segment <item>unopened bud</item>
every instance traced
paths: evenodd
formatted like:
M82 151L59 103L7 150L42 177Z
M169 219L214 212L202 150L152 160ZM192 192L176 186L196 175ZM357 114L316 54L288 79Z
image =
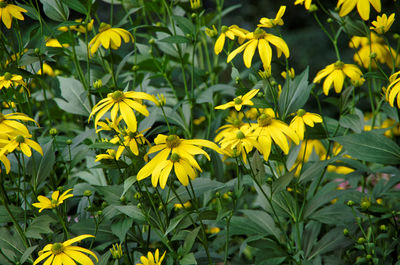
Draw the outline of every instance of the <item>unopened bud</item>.
M85 190L83 194L84 196L89 197L92 195L92 191L90 190Z
M312 3L308 11L311 13L318 11L318 9L317 5L313 4Z
M366 239L363 237L359 237L357 241L358 244L362 244L366 242Z
M388 228L384 225L380 225L379 229L382 231L386 231L387 229Z
M350 200L347 202L347 206L352 207L354 205L354 201Z
M71 139L67 139L66 142L67 145L71 145L72 144L72 140Z
M49 130L49 134L52 136L54 136L58 134L58 130L56 128L52 128Z
M349 231L346 227L343 231L343 235L346 236L348 236L349 232Z

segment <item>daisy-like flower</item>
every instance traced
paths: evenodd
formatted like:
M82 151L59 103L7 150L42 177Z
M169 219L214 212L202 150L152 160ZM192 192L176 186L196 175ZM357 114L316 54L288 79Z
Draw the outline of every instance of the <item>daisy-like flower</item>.
M32 148L38 152L43 156L43 152L42 149L39 144L34 141L30 139L33 136L29 134L25 134L23 135L19 134L15 136L14 136L9 140L0 139L0 144L5 144L3 148L0 149L0 157L8 153L10 153L16 150L21 151L29 158L32 154L31 148Z
M63 32L67 32L69 30L74 30L81 33L84 33L92 31L93 27L94 19L92 19L86 26L84 23L83 19L81 18L73 20L76 22L81 24L77 25L72 25L68 27L67 26L59 27L58 30Z
M95 162L97 162L101 160L106 159L112 160L116 159L116 151L113 149L107 149L105 154L102 154L96 155L96 159Z
M369 28L380 34L383 34L387 32L393 24L395 16L395 13L392 13L388 18L386 14L384 14L381 16L377 16L376 21L374 21L370 24L374 25Z
M222 150L224 150L226 155L231 156L233 155L236 156L242 155L243 162L247 164L247 155L252 151L254 147L261 153L265 147L257 141L256 142L257 137L252 134L253 128L250 126L244 126L240 129L237 129L236 131L229 134L225 134L223 138L219 142Z
M120 259L123 255L122 247L121 243L119 244L114 244L113 243L112 248L109 249L114 260L115 259Z
M29 132L25 125L17 121L17 120L26 121L30 121L36 123L37 126L39 124L34 120L23 113L19 113L17 112L15 113L4 114L0 113L0 131L3 133L9 134L11 133L16 134L20 133L21 134L29 134Z
M312 0L296 0L294 4L295 5L299 5L299 4L303 5L304 4L306 10L309 10L310 6L311 6Z
M222 105L216 106L215 109L226 109L232 107L233 107L238 111L240 111L242 107L242 106L247 105L251 106L255 104L250 100L258 93L259 89L253 89L246 93L245 95L236 97L234 100L229 102Z
M98 263L98 257L91 251L87 249L77 246L73 246L71 245L82 240L88 238L95 237L91 235L85 234L76 237L68 240L62 243L60 242L52 244L47 244L39 253L39 257L34 261L33 265L35 265L47 258L47 260L42 264L51 265L57 265L68 264L75 265L77 261L79 264L88 265L94 265L93 261L87 256L82 253L84 253L92 255Z
M31 204L35 207L39 209L39 213L43 211L45 209L52 209L57 207L65 201L63 200L69 199L67 198L73 197L73 194L67 194L73 189L69 189L60 195L60 193L58 190L53 192L51 198L51 200L45 196L39 195L37 198L39 202Z
M345 64L341 61L337 61L337 62L329 65L317 73L317 74L313 81L315 83L319 83L322 79L326 77L326 78L323 84L323 91L325 95L328 95L330 89L334 84L335 92L339 94L342 90L344 82L346 76L355 81L360 80L362 73L360 69L356 65L350 64Z
M145 256L140 257L140 260L142 262L135 265L161 265L166 253L166 250L160 258L159 254L159 250L157 248L154 255L150 252L148 252L147 257Z
M127 92L123 92L118 90L114 92L107 95L107 97L98 102L93 108L91 113L89 117L90 122L91 117L96 114L95 121L95 128L97 128L98 122L104 115L107 111L111 109L111 121L115 122L117 119L118 112L120 112L123 119L131 131L137 131L137 121L133 109L146 116L150 115L145 105L143 105L137 101L143 99L151 101L157 105L157 101L155 97L146 93L142 92L137 92L133 91Z
M22 12L29 12L23 8L20 7L12 4L8 4L5 0L0 0L0 18L8 29L10 29L12 24L12 19L15 18L19 20L24 20L24 18L22 14Z
M262 148L262 153L266 162L269 157L271 150L272 141L274 141L282 150L287 155L289 151L289 146L287 137L289 137L296 145L299 144L299 138L295 132L286 124L279 120L275 119L275 112L270 108L265 109L263 114L260 115L256 124L251 124L252 129L254 130L252 134L256 137L259 144Z
M243 43L245 36L248 32L247 30L240 28L236 25L229 26L231 27L223 26L221 28L221 33L219 37L217 39L215 43L214 50L215 54L218 55L222 50L224 46L226 37L227 37L232 40L234 40L236 36L239 37L239 44Z
M43 73L49 76L54 77L55 75L55 74L51 66L46 63L43 63ZM42 69L39 69L37 73L38 75L42 75Z
M105 49L109 49L110 47L115 50L121 46L121 39L123 39L125 43L132 41L133 44L134 39L131 33L124 29L120 28L113 28L108 24L102 22L99 28L99 33L89 42L89 46L91 54L94 54L98 49L101 44Z
M7 72L2 76L0 76L0 91L3 87L8 88L11 86L17 87L20 85L27 87L26 86L25 82L23 81L23 77L20 75L12 74L8 72Z
M116 160L120 160L119 159L126 147L129 147L130 151L135 155L138 156L139 154L138 144L143 145L148 144L149 146L151 145L149 141L145 138L143 134L147 129L140 132L135 132L128 130L130 129L126 129L122 131L122 132L118 130L120 134L121 135L116 135L112 140L111 138L110 143L116 144L120 143L115 155Z
M266 33L262 28L258 28L253 32L249 33L244 36L248 41L233 51L228 55L227 62L228 63L238 54L244 51L243 56L244 63L247 68L250 68L251 66L252 59L257 48L263 65L264 69L270 68L272 57L272 51L270 43L276 46L278 58L282 55L282 51L286 58L290 57L289 56L289 49L287 45L284 40L279 37L272 34Z
M233 133L239 129L245 124L243 121L244 113L240 112L231 111L231 112L227 119L225 120L229 123L227 124L222 126L217 129L218 134L216 136L214 140L216 142L218 142L227 135Z
M294 68L290 68L288 71L290 79L294 79L295 75L295 71ZM287 73L288 72L284 71L282 73L281 71L281 75L285 80L287 77Z
M341 17L345 16L351 12L356 6L357 4L357 9L360 16L363 20L369 20L370 12L370 3L378 13L381 12L381 4L380 0L339 0L337 4L337 8L340 8L339 14Z
M61 44L57 39L53 38L49 38L46 42L46 47L51 47L58 48L69 47L69 44L65 43L66 44Z
M199 9L202 5L201 0L190 0L191 9L194 10Z
M400 71L398 71L390 76L389 80L390 82L389 86L384 90L386 98L386 100L393 108L395 100L397 97L397 105L400 109L400 99L399 95L400 89L400 79L399 74L400 76Z
M260 19L258 26L259 27L271 28L279 25L280 26L284 25L284 23L282 19L283 14L284 15L286 8L286 6L281 6L277 14L276 15L275 19L263 18Z
M159 153L139 171L137 175L137 180L142 180L151 175L152 184L155 188L159 180L161 188L164 188L166 183L167 178L174 165L174 167L178 178L184 186L186 184L187 176L193 178L195 171L190 169L195 168L201 172L201 169L194 157L194 155L203 154L209 161L210 159L209 155L200 147L206 147L214 150L220 152L219 147L214 143L207 140L197 139L185 140L176 135L168 135L159 134L154 141L156 145L151 147L148 152L147 155L157 152ZM186 170L182 172L182 166ZM169 160L166 159L170 156Z
M174 204L174 209L177 210L185 208L190 208L192 205L190 201L188 201L182 204L180 203Z
M299 137L300 141L304 139L305 128L305 124L311 127L314 127L314 123L322 123L322 117L318 114L311 113L307 112L303 109L299 109L296 114L296 115L292 120L289 126L290 128L294 130Z

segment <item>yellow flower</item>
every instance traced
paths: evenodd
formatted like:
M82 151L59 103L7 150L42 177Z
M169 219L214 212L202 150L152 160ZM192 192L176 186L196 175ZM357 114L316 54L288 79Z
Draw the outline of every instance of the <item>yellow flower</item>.
M394 102L397 96L397 105L400 109L400 99L399 95L400 89L400 77L398 77L400 73L400 71L397 72L391 75L389 79L390 83L385 92L386 100L392 107L394 106Z
M39 209L40 207L39 212L41 212L45 209L52 209L57 207L65 201L63 200L69 199L67 198L73 197L73 194L67 194L73 189L69 189L66 191L60 196L59 195L60 192L58 190L53 192L51 198L51 200L45 196L39 195L37 198L39 202L31 204L35 207Z
M26 87L26 85L24 81L22 79L24 78L20 75L12 74L8 72L7 72L2 76L0 76L0 91L3 87L8 88L11 86L17 87L20 85Z
M262 153L264 157L264 160L268 160L271 150L272 141L274 141L282 150L287 155L289 151L289 146L287 138L288 137L293 140L296 144L299 144L299 138L297 135L288 125L281 121L274 118L276 113L270 108L264 110L264 113L260 115L256 124L251 124L253 129L254 130L252 134L257 137L257 141L262 148Z
M246 93L245 95L236 97L233 101L227 103L222 105L216 106L215 109L226 109L231 107L235 107L236 110L239 111L241 110L242 106L247 105L251 106L255 104L250 100L258 93L259 89L253 89Z
M235 36L239 37L239 43L242 43L248 31L238 27L237 25L233 25L229 27L225 26L221 26L221 34L217 39L214 48L214 53L218 55L222 50L224 46L225 42L225 38L227 37L232 40L234 40Z
M218 227L213 227L205 229L205 232L209 234L216 234L220 232L220 228Z
M304 4L306 10L309 10L310 6L311 6L312 0L296 0L294 4L295 5L301 4L302 5Z
M137 173L137 180L142 180L146 178L150 175L152 175L151 181L153 186L156 187L159 180L161 188L165 187L168 176L173 167L178 178L181 183L186 186L188 183L188 176L192 178L196 177L194 168L201 172L201 169L194 157L194 155L202 154L210 161L210 156L203 150L199 147L206 147L214 150L220 152L219 147L214 143L207 140L199 139L195 139L187 140L179 138L177 135L168 135L159 134L154 141L156 145L151 147L148 152L147 155L157 152L159 153ZM166 159L170 156L169 160Z
M275 19L263 18L261 18L259 22L258 27L263 27L270 28L274 27L278 25L280 26L284 25L284 23L282 19L283 14L284 15L286 8L286 6L281 6L277 14L276 15Z
M12 19L13 17L19 20L24 20L24 18L21 12L29 12L23 8L20 7L12 4L7 4L4 0L0 0L0 18L8 29L10 29L12 24Z
M55 74L51 66L46 63L43 63L43 70L44 74L48 74L46 75L53 77L55 76ZM42 69L38 69L40 70L36 73L39 75L42 75Z
M360 16L363 20L369 20L370 12L370 3L378 13L381 12L381 4L380 0L339 0L337 4L337 8L341 7L340 8L339 15L343 17L344 16L345 16L353 10L356 6L357 4L357 9Z
M297 156L296 160L291 169L292 170L296 167L295 176L297 176L300 174L303 163L307 162L311 156L312 153L314 152L318 155L321 160L325 159L327 155L327 152L325 147L320 140L310 139L309 140L303 141L301 143L300 149Z
M305 124L311 127L314 127L314 123L322 123L322 118L319 114L309 113L302 109L299 109L296 115L292 120L289 126L290 128L294 130L299 137L300 141L304 139L305 128Z
M145 256L141 256L140 259L141 263L135 264L138 265L161 265L166 253L166 250L160 258L159 254L159 250L157 248L153 257L153 254L150 252L148 252L147 257Z
M20 150L21 151L29 158L32 154L31 148L32 148L38 152L43 156L43 152L42 149L39 144L34 141L30 139L33 136L29 134L25 134L23 135L19 134L17 135L12 137L12 139L8 140L0 139L0 144L5 143L4 147L0 149L0 157L8 153L10 153L16 150Z
M20 59L22 55L28 51L28 49L26 48L22 51L11 55L9 59L7 59L5 63L5 67L12 62L14 62Z
M227 119L226 120L229 124L224 125L218 128L217 131L218 133L213 141L218 142L227 135L229 135L235 132L239 129L244 125L243 119L244 115L242 112L238 112L232 111L231 112ZM253 108L251 108L255 110L257 109Z
M212 38L216 36L217 34L218 36L218 32L215 26L216 25L212 25L212 28L207 28L206 26L205 30L205 34L209 37Z
M24 125L16 120L26 121L30 121L36 123L38 126L37 122L23 113L19 113L18 112L14 113L4 114L0 113L0 132L8 134L13 132L15 134L21 133L22 134L29 134L28 130L25 125Z
M192 204L190 203L192 202L188 201L183 204L177 203L179 204L174 204L175 211L176 210L186 208L190 208Z
M252 59L257 48L265 70L271 65L272 55L272 51L270 43L277 47L277 54L279 58L283 51L286 58L290 57L289 56L289 49L287 45L283 39L274 35L267 33L261 28L257 28L254 32L249 33L244 36L248 41L233 51L228 55L227 61L228 63L238 54L244 51L243 56L244 63L247 68L250 68L251 66Z
M52 244L47 244L39 253L39 257L34 261L33 265L35 265L47 258L44 264L49 265L76 264L75 261L80 264L89 265L94 265L93 261L87 256L82 253L86 253L92 255L98 263L98 257L91 251L87 249L77 246L71 246L75 243L87 238L95 236L84 234L68 240L62 243L60 242Z
M157 101L154 96L148 94L143 92L137 92L133 91L127 92L123 92L118 90L108 94L107 97L98 102L93 108L91 113L89 117L89 121L94 114L96 114L95 121L95 126L97 129L98 122L104 115L107 111L111 109L111 119L114 123L117 119L117 115L119 111L123 119L131 131L137 131L137 121L133 109L146 116L150 115L145 105L138 102L138 100L146 99L151 101L157 104Z
M206 117L204 116L202 116L198 118L193 120L193 124L197 126L198 126L203 123L206 119Z
M106 154L102 154L96 155L96 158L95 162L97 162L104 159L108 159L112 160L116 159L116 151L112 149L107 149L106 152Z
M121 243L119 244L113 244L111 249L110 247L111 256L112 254L113 259L120 259L123 255Z
M46 47L53 47L58 48L69 47L69 44L65 43L67 44L61 44L57 39L53 38L49 38L46 42Z
M121 132L118 130L120 134L118 137L118 135L114 137L114 138L110 140L110 143L116 144L120 143L115 155L116 160L120 160L119 159L126 147L129 147L130 151L135 155L138 156L139 154L138 144L142 145L147 144L150 146L150 142L145 138L143 134L143 133L148 130L144 130L140 132L135 132L131 131L127 129Z
M200 8L202 4L201 5L201 0L190 0L191 9L194 10L198 9Z
M292 68L290 68L288 72L290 73L289 74L289 76L292 80L295 76L295 70ZM282 71L284 72L281 72L281 76L285 79L287 78L287 73L286 71Z
M124 29L120 28L113 28L108 24L102 22L99 29L99 33L89 42L89 46L91 54L94 54L98 49L101 44L105 49L109 49L110 47L115 50L121 46L121 40L122 38L126 44L130 41L134 42L134 39L131 33Z
M84 33L88 31L88 32L92 31L93 27L94 19L91 20L87 25L87 27L84 23L82 18L78 18L80 19L76 19L73 21L80 23L79 25L74 25L67 27L66 26L60 27L58 29L59 31L66 32L69 30L74 30L80 32L80 33Z
M362 74L361 70L355 65L351 64L345 64L341 61L337 61L337 62L329 65L317 73L317 74L313 81L315 83L319 83L322 79L326 77L326 78L323 84L323 91L325 95L328 95L330 89L334 84L335 92L340 93L343 87L345 77L347 76L352 80L358 80L361 78Z
M377 19L371 23L374 26L369 28L380 34L383 34L387 32L393 24L395 16L395 13L392 13L388 18L386 14L384 14L381 16L377 16Z

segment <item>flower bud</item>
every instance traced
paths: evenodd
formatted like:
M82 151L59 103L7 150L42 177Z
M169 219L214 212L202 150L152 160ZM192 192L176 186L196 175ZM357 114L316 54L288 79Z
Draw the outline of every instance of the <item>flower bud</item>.
M58 134L58 130L56 128L52 128L49 130L49 134L52 136L54 136Z
M135 66L132 66L131 70L134 72L138 71L140 67L137 65L133 65Z
M93 87L97 89L101 88L103 86L102 81L103 80L99 79L97 80L93 83Z
M103 211L99 210L98 212L97 210L97 215L100 216L103 214Z
M126 203L126 200L127 202L126 196L121 196L120 199L121 204L122 203Z
M348 236L349 232L349 231L346 227L343 231L343 235L346 236Z
M147 42L151 45L155 44L155 40L156 39L152 38Z
M372 258L372 255L368 254L367 256L366 254L366 259L369 260L373 259Z
M72 140L71 139L67 139L66 142L67 145L71 145L72 144Z
M383 225L380 225L379 229L382 231L387 231L387 227L386 226L382 224Z
M367 240L363 237L359 237L357 241L358 244L364 244L366 241Z
M370 198L365 197L363 198L362 199L360 205L361 206L361 210L365 211L368 210L371 205L371 203L369 199Z
M354 201L350 200L347 202L347 206L352 207L354 205Z
M39 55L40 53L40 49L39 48L35 48L34 51L35 54Z
M83 194L84 196L89 197L92 195L92 191L90 190L85 190Z
M317 5L313 4L312 3L308 11L311 13L318 11L318 9Z
M107 207L108 205L109 204L105 201L103 201L101 205L102 210L103 209Z
M333 21L333 19L332 18L328 18L327 21L327 23L332 23Z

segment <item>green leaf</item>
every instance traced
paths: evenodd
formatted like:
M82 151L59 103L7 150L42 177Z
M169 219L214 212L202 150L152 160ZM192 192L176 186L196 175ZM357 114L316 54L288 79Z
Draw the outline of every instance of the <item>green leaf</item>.
M43 6L43 10L46 15L46 16L55 21L61 22L64 21L68 20L69 15L69 11L68 7L61 2L59 2L55 0L39 0L42 2Z
M17 221L21 221L24 220L24 215L23 210L19 207L12 205L10 205L8 206L14 217ZM0 222L1 224L8 223L13 221L4 205L0 205Z
M58 76L58 79L60 83L60 87L61 93L62 98L54 98L58 106L64 111L74 114L82 115L88 117L91 112L91 109L88 100L87 96L87 92L85 91L81 82L73 78L67 78Z
M189 253L190 252L198 234L198 231L199 233L201 227L200 226L196 228L188 233L184 242L183 247L184 255Z
M304 170L300 176L299 181L300 182L302 182L312 180L319 177L325 168L326 167L335 159L329 159L331 160L326 160L313 162L309 162L306 164L312 164Z
M41 234L49 234L53 233L52 229L50 228L50 224L54 223L57 221L48 215L42 215L40 216L35 218L32 222L28 227L25 233L26 237L31 238L37 239L41 239L43 238Z
M400 148L395 142L380 134L378 134L372 131L364 132L358 134L354 134L338 137L333 138L331 139L338 142L344 147L347 152L347 154L354 158L370 162L385 164L391 164L395 165L400 163Z
M294 78L293 80L287 79L285 84L283 85L281 94L278 101L279 115L283 118L290 114L296 112L300 108L302 108L307 101L309 97L312 86L308 82L309 68L307 67L305 71L299 75Z
M197 264L197 262L195 258L194 253L190 253L183 256L181 260L179 260L179 264L182 265L193 265Z
M286 173L278 179L272 183L272 193L280 192L281 191L286 190L287 185L290 183L294 176L295 171L291 171L293 172L288 172Z
M262 231L268 234L275 236L276 239L280 240L280 235L279 230L276 225L273 219L270 215L263 211L257 210L243 210L240 212L243 212L251 221L252 222L260 227Z
M23 255L25 251L25 248L21 239L18 235L16 231L13 229L11 231L5 227L1 227L0 230L0 248L1 250L6 249L10 250L14 253L18 255Z
M123 242L127 233L132 226L133 224L133 219L129 218L125 218L111 225L111 231L119 238L120 242Z
M343 235L342 229L340 228L336 228L331 230L326 234L317 242L316 241L315 246L310 254L307 258L309 260L313 259L315 256L320 255L333 250L339 247L341 249L345 249L345 247L352 243L350 240L346 239Z
M182 16L172 16L172 17L177 24L180 29L186 34L194 34L195 30L195 27L192 22L188 19Z
M124 183L124 189L122 194L121 197L124 196L124 195L136 181L137 181L136 176L131 176L125 180Z
M78 0L62 0L63 3L67 5L67 6L75 11L76 11L82 14L86 14L87 12L86 7Z
M133 218L134 221L138 223L143 224L145 223L145 218L141 211L137 206L133 205L124 205L120 206L115 206L116 209L122 213L132 218Z
M341 117L339 121L339 122L342 127L351 129L355 132L357 133L361 133L363 130L363 123L359 116L355 114L349 114Z
M24 264L24 263L35 250L38 246L39 245L36 245L32 246L26 249L23 255L21 256L20 260L20 264Z
M170 220L168 228L166 229L165 236L167 235L174 230L183 219L188 216L188 213L186 212L177 216L176 216Z
M110 264L108 262L111 256L111 252L109 251L108 251L100 257L99 258L99 262L95 264L98 265L106 265Z
M89 148L96 149L111 149L117 146L118 146L118 145L108 142L98 142L94 143L88 146Z
M174 43L180 44L183 43L190 43L190 40L187 38L183 36L175 35L176 36L171 36L164 38L158 41L161 41L159 42Z

